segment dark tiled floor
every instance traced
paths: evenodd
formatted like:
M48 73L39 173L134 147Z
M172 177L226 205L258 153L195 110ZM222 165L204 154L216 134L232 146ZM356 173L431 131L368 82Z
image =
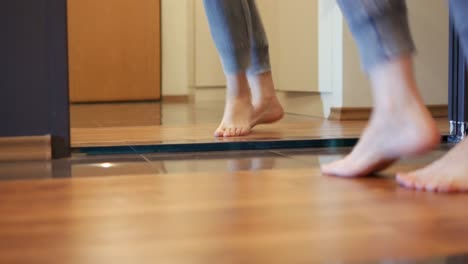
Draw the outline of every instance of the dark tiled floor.
M173 173L202 172L225 172L266 170L281 169L293 169L299 166L304 167L309 166L291 158L282 156L270 151L235 151L233 152L221 152L165 155L166 154L148 154L143 156L148 160L156 172Z
M95 155L75 154L69 159L55 160L51 162L6 162L0 163L0 180L17 180L74 177L90 177L132 175L140 175L207 172L226 172L268 170L287 170L317 168L322 164L338 159L349 153L350 148L329 148L327 149L300 149L244 151L203 152L187 153L160 154L156 153L151 154L105 155ZM449 146L442 146L441 148L421 157L402 160L393 167L416 166L422 166L438 158L444 154Z
M306 162L310 162L312 156L319 160L319 163L326 163L334 161L342 158L350 152L351 148L338 148L334 149L301 149L279 150L272 150L277 154ZM412 157L401 160L396 165L403 165L408 164L412 165L421 164L427 164L443 156L449 149L452 146L448 144L443 144L440 148L422 156L418 157Z
M0 164L0 180L35 179L42 179L56 177L85 177L131 175L143 175L154 174L208 172L216 172L252 170L293 169L299 166L303 168L309 166L303 162L268 151L253 151L241 152L234 151L230 152L217 152L181 154L151 154L141 155L137 154L125 155L116 155L88 156L80 154L76 154L70 159L57 160L50 162L7 162Z
M458 255L446 256L440 257L436 257L424 259L408 259L402 260L390 259L378 260L373 262L361 263L364 264L464 264L468 263L468 254L460 254Z
M68 248L79 248L80 252L101 252L95 247L115 247L115 230L109 227L119 227L121 232L119 238L137 253L140 244L127 241L136 241L133 233L141 224L146 228L143 237L168 223L167 219L173 219L190 234L190 230L198 230L200 224L208 230L221 230L232 232L233 241L237 241L239 233L246 233L258 239L255 232L263 231L265 235L277 234L281 238L283 228L294 230L303 228L313 235L334 224L339 232L334 233L338 238L329 245L344 254L344 239L348 239L349 250L362 233L375 231L377 235L362 241L379 241L373 248L382 251L377 256L386 256L385 244L397 247L385 236L379 238L379 229L359 229L354 233L347 233L349 224L358 225L363 218L375 225L382 222L387 231L380 234L406 235L396 229L405 221L416 219L412 228L424 221L422 229L414 228L413 233L420 234L428 233L422 237L407 235L404 241L411 240L430 243L436 228L431 221L444 221L445 229L455 221L459 228L464 228L463 219L458 213L465 203L459 201L464 197L417 193L399 188L392 179L379 179L373 178L351 181L345 181L322 177L317 169L321 164L348 154L350 148L330 148L326 149L292 149L264 151L235 151L194 153L90 156L76 153L72 158L50 162L20 162L0 163L0 179L4 188L3 198L11 203L3 203L3 209L9 217L3 222L5 234L23 237L23 231L45 232L58 223L66 224L55 233L43 236L55 236L55 243L61 243L65 233L69 232ZM389 254L388 258L367 262L334 261L320 263L393 264L459 264L468 263L467 255L440 256L442 251L423 255L432 257L417 259L393 258L394 254ZM450 146L444 145L439 149L419 158L404 159L389 171L408 166L412 168L426 164L444 154ZM30 191L49 194L49 190L62 193L57 197L67 197L64 202L56 204L39 200L34 195L28 197ZM389 210L400 208L397 214L403 218L384 223L387 216L381 217L377 212L384 213L386 205ZM437 240L460 249L465 249L457 230L451 240ZM36 219L32 217L17 205L26 207L36 203ZM223 209L206 209L224 199L224 204L231 205ZM45 179L64 177L79 178L75 180L65 180L39 181ZM227 186L242 186L226 196ZM301 245L304 252L310 252L308 240ZM190 211L195 205L209 205L201 210ZM189 214L180 215L179 208L189 208ZM29 219L26 226L16 220L17 215L22 219ZM286 248L295 252L295 246L285 241ZM187 216L196 217L197 221L185 223ZM453 200L458 207L443 207ZM410 210L404 206L410 202L415 206ZM43 241L43 237L35 234L36 241ZM368 243L361 242L361 248L367 249ZM376 206L368 208L362 203L370 203ZM411 217L405 218L407 212L415 212ZM150 237L154 241L160 241L160 236ZM320 236L330 242L334 237ZM58 207L62 214L52 214ZM254 249L260 250L264 244L258 242L259 247ZM18 229L9 228L8 224L15 225ZM31 180L23 182L15 182L10 180ZM42 210L52 204L50 211ZM178 235L178 228L170 231ZM428 206L428 197L434 205ZM239 201L237 206L228 202ZM106 238L112 243L102 243ZM147 184L152 184L153 188L146 188ZM205 196L207 189L213 192ZM306 192L301 195L297 196L298 191ZM388 199L394 199L396 203L390 203ZM53 219L45 222L47 216ZM56 252L50 249L47 254ZM84 199L81 194L89 195ZM4 243L3 247L8 248L8 244ZM112 218L100 218L107 215ZM248 173L233 173L241 171Z

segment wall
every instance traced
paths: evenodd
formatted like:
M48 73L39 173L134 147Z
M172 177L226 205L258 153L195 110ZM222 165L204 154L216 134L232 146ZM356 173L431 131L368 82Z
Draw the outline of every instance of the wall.
M191 38L191 28L193 16L193 2L186 0L161 0L162 38L162 92L163 96L172 95L189 95L189 85L192 80L192 74L191 70L193 61L191 50L193 46L193 41Z
M448 13L445 1L433 0L425 0L424 8L421 8L421 1L407 1L409 10L410 25L418 51L415 60L416 77L423 97L427 105L448 104L448 34L449 24ZM360 67L359 56L353 40L349 30L345 27L343 42L343 81L343 107L372 106L372 99L369 90L370 88L365 76L361 72Z
M283 91L308 91L320 95L323 106L323 116L328 116L331 107L352 107L371 106L372 100L366 76L361 71L358 53L354 43L335 1L325 0L257 0L269 36L273 70L277 89ZM163 95L186 95L190 93L189 86L224 86L224 80L217 55L209 33L201 2L196 0L179 1L162 0L163 9ZM434 0L426 0L424 8L420 8L421 1L408 1L411 26L418 49L418 54L415 61L417 79L420 85L423 97L427 104L447 104L448 64L448 13L444 1Z
M223 73L215 47L211 38L203 7L202 1L196 0L178 1L162 0L162 28L163 54L162 58L163 84L163 95L181 95L190 93L189 86L203 87L212 86L221 87L225 86ZM317 34L318 28L316 16L317 12L317 0L296 0L292 1L270 0L257 0L258 5L266 28L270 44L271 59L277 88L284 91L318 91L318 47Z
M318 22L318 81L319 91L321 91L321 97L323 105L323 116L326 117L329 115L331 107L341 107L343 103L343 18L340 10L335 1L323 0L319 0L318 7L318 14L317 18Z
M225 80L221 63L218 57L216 49L210 33L209 28L204 9L203 1L198 0L194 0L194 14L195 12L193 23L191 23L194 27L193 31L194 45L193 49L194 63L194 86L203 87L224 86Z
M277 84L277 89L283 91L291 91L314 92L318 91L318 21L317 17L318 13L318 0L299 0L283 1L278 1L276 21L278 30L269 32L271 34L276 34L276 42L271 43L279 47L273 51L276 55L278 62L278 67L276 73L278 79ZM266 6L262 11L266 14L270 6Z

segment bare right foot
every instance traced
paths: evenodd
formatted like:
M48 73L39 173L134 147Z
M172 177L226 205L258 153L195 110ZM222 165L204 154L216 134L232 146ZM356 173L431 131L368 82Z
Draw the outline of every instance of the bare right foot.
M371 76L376 97L376 102L373 115L359 142L350 154L342 160L323 166L322 170L324 174L345 177L354 177L365 176L385 168L401 157L420 154L430 151L440 143L440 135L435 123L418 93L416 84L413 78L411 60L410 58L403 58L383 66L375 71Z
M466 161L466 156L468 153L468 140L465 139L446 154L445 156L424 168L410 173L399 173L397 176L397 181L402 185L408 188L424 191L441 192L468 192L468 164Z
M345 177L356 177L365 176L384 169L402 157L420 154L430 151L438 145L440 141L440 135L434 121L423 105L414 105L407 108L397 109L392 112L381 112L374 115L357 145L350 154L342 160L323 166L322 170L324 174Z
M245 98L230 98L226 103L223 119L220 125L215 132L215 137L228 137L245 136L250 133L254 110L249 97Z
M217 137L228 137L245 136L249 134L251 129L251 126L254 114L254 109L251 102L251 96L247 77L244 72L239 74L227 76L227 88L225 109L223 118L220 125L216 130L214 134Z

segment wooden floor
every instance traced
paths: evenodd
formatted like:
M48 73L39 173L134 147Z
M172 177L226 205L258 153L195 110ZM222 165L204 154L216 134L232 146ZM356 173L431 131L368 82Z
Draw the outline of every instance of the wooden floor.
M438 259L426 263L449 263L443 256L468 252L467 195L441 195L414 192L397 187L392 175L394 171L413 169L415 165L400 165L378 177L355 180L347 180L321 176L318 167L305 168L231 172L133 175L111 177L17 181L0 182L0 263L240 263L414 263L410 262L391 262L391 260Z
M310 120L299 122L283 122L266 126L262 126L255 128L251 135L245 137L231 138L217 138L213 137L213 132L217 124L205 124L149 126L109 127L87 128L71 128L72 147L105 146L142 145L147 145L177 143L201 143L224 142L232 142L258 140L283 140L306 139L337 138L358 138L367 123L364 121L346 121L342 122L323 120ZM439 119L438 122L439 129L445 134L449 133L448 123L448 119Z
M402 160L378 176L353 180L322 176L319 165L344 157L351 149L308 149L247 151L204 153L91 156L75 153L71 159L34 163L20 162L0 163L0 263L213 263L410 263L427 264L468 263L468 211L466 207L468 195L445 195L410 191L395 184L395 173L419 168L439 158L447 152L450 146L444 146L424 156ZM74 146L117 144L119 142L142 144L160 142L214 140L210 135L212 129L207 120L206 125L169 123L164 128L155 124L123 125L95 123L95 128L83 123L73 126ZM356 136L362 130L364 123L337 123L315 120L297 120L287 117L285 121L271 126L259 127L250 138L320 137L331 136ZM446 120L438 120L441 129L446 129Z

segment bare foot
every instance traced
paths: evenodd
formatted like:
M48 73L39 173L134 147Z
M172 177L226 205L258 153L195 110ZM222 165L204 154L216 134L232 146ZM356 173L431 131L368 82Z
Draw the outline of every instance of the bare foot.
M424 108L420 109L405 110L401 109L399 111L375 114L357 145L349 155L342 160L323 166L322 170L324 174L345 177L354 177L365 176L384 169L403 156L407 156L421 154L431 150L439 144L440 140L440 136L434 122L429 114L423 112Z
M409 173L399 173L397 176L397 181L405 187L424 191L441 192L468 192L468 163L466 160L466 156L468 153L468 140L466 139L451 150L443 157L437 161L422 169Z
M223 119L221 124L215 132L215 137L225 137L244 136L248 135L253 127L260 124L268 124L276 122L283 118L284 111L276 95L271 72L267 72L260 74L247 77L243 74L227 76L227 94L226 105Z
M412 78L412 67L410 58L404 58L383 66L371 74L376 100L373 114L369 123L357 145L349 155L342 160L323 166L322 170L324 174L345 177L354 177L365 176L386 168L400 157L421 154L431 150L440 143L440 135L435 123L419 95L415 82Z
M284 115L284 111L277 97L271 72L270 71L257 75L249 76L249 83L251 88L252 94L252 102L254 109L254 113L252 123L252 127L261 124L270 124L278 121L282 119Z
M261 103L254 106L254 116L252 126L253 127L260 124L269 124L274 123L280 120L284 117L284 111L279 101L276 96L272 97L274 98L264 99Z
M226 137L245 136L250 133L251 125L253 117L254 110L250 100L250 98L230 98L226 103L224 115L223 119L220 125L215 132L215 137Z
M220 125L214 133L216 137L227 137L244 136L249 135L254 113L254 109L252 104L248 81L244 72L239 74L227 76L227 85L226 102L223 119Z

